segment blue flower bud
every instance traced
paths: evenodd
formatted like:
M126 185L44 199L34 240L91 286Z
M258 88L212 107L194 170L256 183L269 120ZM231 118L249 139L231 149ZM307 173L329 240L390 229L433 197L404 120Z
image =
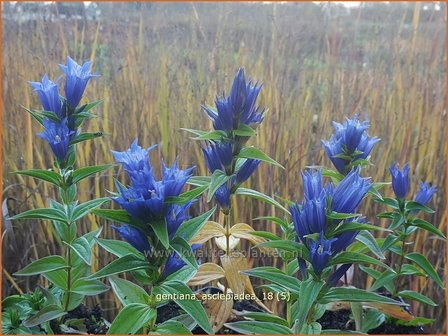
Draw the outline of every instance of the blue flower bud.
M398 170L398 165L399 164L395 163L390 167L390 171L392 176L392 185L395 195L399 198L404 198L407 194L409 190L409 171L410 171L408 162L405 164L402 171Z
M45 73L42 79L42 83L38 82L29 82L34 90L38 95L43 108L45 111L54 112L58 118L62 120L66 117L62 110L62 104L59 93L59 87L58 83L60 78L58 78L55 83L51 81Z

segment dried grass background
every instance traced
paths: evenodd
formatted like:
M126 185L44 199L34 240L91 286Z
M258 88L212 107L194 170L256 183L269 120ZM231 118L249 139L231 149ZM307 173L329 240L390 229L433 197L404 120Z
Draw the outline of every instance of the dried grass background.
M320 140L329 138L332 131L331 122L359 112L368 116L372 125L369 133L382 139L372 153L373 166L367 171L377 181L390 181L388 168L394 160L403 163L409 161L412 168L412 193L420 180L429 180L440 188L430 205L438 211L426 219L445 232L445 117L445 58L445 3L439 11L434 4L414 3L366 4L349 12L341 6L306 3L271 4L233 3L97 3L102 14L94 16L76 5L63 4L40 7L32 3L24 4L20 12L17 5L3 3L2 65L3 101L3 216L46 205L55 192L50 186L9 173L18 169L51 167L52 158L49 147L35 135L41 129L20 106L40 107L27 82L39 80L45 72L53 79L60 74L57 63L64 63L67 54L78 61L93 60L93 70L103 76L90 82L86 95L91 101L104 97L104 102L96 111L98 118L88 123L87 130L103 130L107 135L100 139L79 145L79 166L112 163L111 149L124 150L137 135L142 145L161 144L152 155L155 163L161 154L170 164L178 154L182 166L197 165L196 174L207 174L199 148L179 127L209 129L212 125L200 109L200 103L212 104L216 94L228 89L234 74L241 65L252 78L264 82L260 102L270 110L252 143L287 167L282 170L262 164L248 185L267 194L295 200L303 193L299 171L307 165L330 163L323 153ZM10 275L33 260L62 250L49 224L36 221L10 222L3 220L3 296L36 288L37 277L16 279ZM415 304L411 307L416 314L438 319L430 330L440 333L446 332L445 293L431 281L414 278L409 284L412 290L420 290L441 305L434 309ZM235 218L260 230L275 231L279 229L269 223L250 220L255 217L282 213L259 202L240 198ZM415 237L413 248L427 256L441 275L445 274L445 243L422 232ZM113 179L117 173L112 171L82 183L79 192L81 201L108 195L107 190L114 190ZM90 304L100 303L112 319L120 305L111 292L89 299ZM103 237L115 236L107 223L93 216L78 225L82 233L104 225ZM374 224L384 225L373 216L385 209L364 201L363 211ZM98 248L95 269L101 268L113 258ZM196 214L212 206L202 200L193 208ZM365 287L368 281L357 273L354 284ZM254 265L269 264L274 260L254 260ZM270 303L275 309L282 306ZM385 194L392 195L389 187Z

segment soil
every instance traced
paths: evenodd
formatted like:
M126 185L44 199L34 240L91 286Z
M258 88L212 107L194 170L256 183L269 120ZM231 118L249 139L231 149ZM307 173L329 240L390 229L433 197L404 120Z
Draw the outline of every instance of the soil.
M350 320L350 310L339 310L337 311L327 311L318 322L322 325L322 329L331 329L348 330L353 331L355 330L355 326L354 322ZM392 322L386 322L376 328L369 331L368 334L386 334L384 335L393 334L426 334L422 327L413 327L407 326L397 325Z
M82 304L71 311L64 317L64 321L72 319L78 319L83 320L86 332L89 334L106 334L108 329L104 322L103 317L102 310L98 304L91 309Z

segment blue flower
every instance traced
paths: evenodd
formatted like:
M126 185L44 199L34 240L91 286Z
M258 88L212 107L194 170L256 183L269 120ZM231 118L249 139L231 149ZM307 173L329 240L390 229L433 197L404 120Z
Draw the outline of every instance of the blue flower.
M339 213L354 213L362 200L372 185L369 178L362 178L359 174L358 169L352 169L348 175L344 177L336 187L333 192L332 202L331 205L331 209Z
M303 243L307 243L306 242L305 236L325 231L326 225L326 199L324 194L322 197L314 199L306 200L302 203L300 208L297 202L292 206L290 206L290 210L294 226L297 234L300 239Z
M188 202L182 205L174 204L170 204L167 208L165 217L168 229L168 233L171 238L175 234L182 223L187 220L191 218L187 212L193 203L194 202Z
M342 144L345 146L349 153L354 152L358 147L361 141L362 136L366 130L370 127L370 123L366 120L362 122L359 121L358 115L355 115L353 119L346 118L346 121L344 125L333 121L334 130L335 128L336 138L341 140Z
M202 149L207 167L211 173L219 169L224 172L228 172L230 171L233 159L232 142L215 142L217 143L212 143L208 146Z
M335 167L341 174L346 174L349 168L349 164L360 159L366 159L370 154L375 144L381 140L376 137L368 137L366 130L370 127L370 123L366 120L361 122L356 114L353 119L346 118L346 122L342 124L333 121L333 126L335 130L335 134L330 137L329 141L321 140L325 151Z
M255 171L260 163L260 160L251 159L247 159L241 166L238 171L236 175L236 184L240 184L247 180Z
M67 120L66 118L59 122L55 122L45 118L43 122L44 130L42 133L38 133L37 135L42 138L46 140L49 144L54 154L59 162L64 162L67 158L69 151L69 145L71 137L76 133L70 130L67 125Z
M228 185L228 183L226 183L219 187L215 193L216 202L217 201L221 208L225 209L229 209L230 207L230 198L231 194L230 193L230 189Z
M327 265L333 252L332 249L332 244L338 239L332 238L334 239L328 240L324 239L324 235L323 232L320 232L319 237L317 241L311 241L310 246L310 261L312 265L314 271L317 275L321 274L323 270Z
M168 168L164 162L162 168L163 172L163 176L162 180L165 187L165 193L166 197L175 196L179 196L186 183L189 178L194 167L191 167L185 170L177 169L177 158L171 168Z
M335 167L340 173L345 174L346 166L350 163L348 162L349 161L339 157L337 156L344 153L341 145L341 141L336 139L333 135L332 135L328 141L321 140L324 147L324 149L327 155L328 156Z
M397 163L395 163L390 167L390 171L392 176L392 185L395 195L399 198L404 198L408 192L409 190L409 171L410 171L408 162L405 164L402 171L399 170L398 167Z
M429 183L427 182L422 182L420 186L420 189L414 198L414 201L419 203L423 205L426 205L431 199L438 189L434 187L430 187Z
M120 227L112 226L111 227L118 232L121 238L123 238L136 249L143 253L151 251L151 247L148 241L148 239L144 232L137 228L132 226L123 224Z
M186 265L186 264L180 257L177 253L173 252L168 259L166 263L163 271L162 274L165 278L170 275L174 273ZM202 244L194 244L191 246L193 254L199 247L200 249L201 245Z
M304 195L307 200L319 198L322 196L322 191L324 191L322 179L322 170L317 170L315 171L310 169L301 172L304 188Z
M81 66L76 63L71 57L67 57L67 65L60 64L60 66L66 75L65 92L68 105L73 109L77 107L83 95L88 82L90 78L100 76L97 74L91 74L90 71L91 62L89 61L85 63Z
M66 118L62 110L62 103L59 94L59 85L58 87L59 78L55 83L50 80L46 74L42 77L42 82L29 82L33 89L33 91L37 92L43 108L45 111L54 112L59 119Z
M153 176L153 170L150 164L148 154L157 145L154 145L148 148L143 148L138 145L138 139L135 139L128 150L121 152L115 151L111 151L114 156L116 162L121 163L124 169L130 177L133 183L145 185L150 180L149 184L154 184L155 180Z
M150 222L152 220L158 220L163 218L164 212L165 190L165 186L159 181L153 182L149 177L147 185L139 184L134 184L127 189L119 184L120 192L117 197L112 198L117 203L130 214L135 217L146 223Z
M223 96L215 100L216 110L210 107L202 106L210 118L212 119L215 130L222 130L228 132L238 128L240 124L245 124L254 128L258 126L262 121L264 117L264 109L256 106L256 101L262 86L258 84L258 82L253 85L250 80L246 83L245 75L243 69L239 69L239 70L235 77L228 97Z

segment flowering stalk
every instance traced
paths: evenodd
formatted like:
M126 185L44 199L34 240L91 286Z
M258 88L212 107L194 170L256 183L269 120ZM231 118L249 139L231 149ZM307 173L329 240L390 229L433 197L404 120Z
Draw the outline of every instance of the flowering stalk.
M31 82L32 87L38 95L44 110L28 110L35 119L44 127L44 131L37 135L48 142L55 158L55 165L54 170L42 170L36 169L17 171L16 173L36 178L52 184L57 187L60 202L50 199L50 208L29 210L13 217L12 219L43 219L52 220L55 233L66 247L64 257L57 255L49 256L35 261L14 275L19 276L28 276L41 273L51 284L50 290L42 289L48 306L39 311L23 322L24 327L32 329L49 321L58 319L61 324L61 317L78 306L86 295L96 295L107 290L107 286L96 280L88 279L92 256L91 250L95 244L95 237L99 235L101 229L81 236L77 235L76 223L107 200L105 198L95 199L80 204L77 200L77 184L85 178L109 168L110 165L76 168L76 143L94 138L102 133L82 133L80 129L84 120L93 116L90 111L94 107L100 102L95 102L78 107L88 80L91 76L89 71L90 62L85 63L83 67L79 66L72 59L68 58L73 74L65 79L66 97L59 96L59 79L53 83L46 74L40 82ZM77 94L79 98L76 104L68 107L67 102L71 97L72 93L67 88L70 82L77 87ZM82 67L84 76L88 78L81 78L79 72ZM83 87L79 88L79 81L83 81Z

